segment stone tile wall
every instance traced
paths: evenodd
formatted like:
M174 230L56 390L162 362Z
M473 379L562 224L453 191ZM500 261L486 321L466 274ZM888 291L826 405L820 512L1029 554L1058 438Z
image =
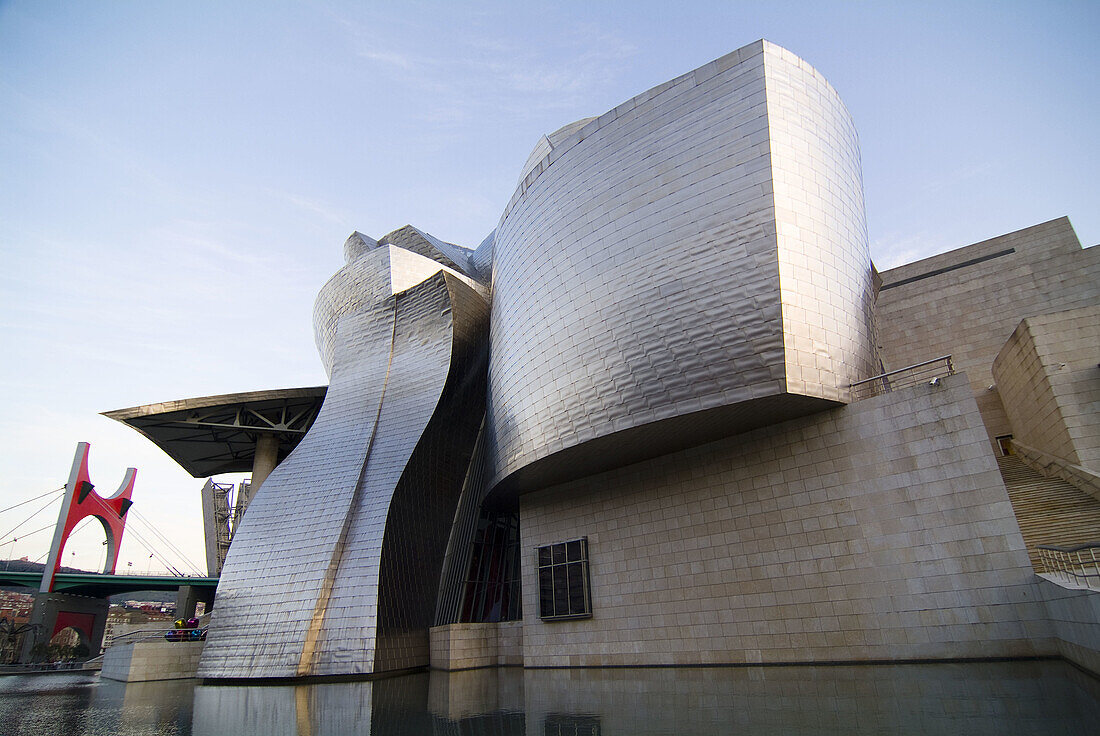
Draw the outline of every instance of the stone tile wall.
M1041 574L1038 588L1044 600L1060 652L1065 657L1100 677L1100 592L1089 590L1070 590L1048 579Z
M1016 440L1049 455L1095 470L1100 470L1100 304L1073 310L1029 317L1019 324L994 361L993 372Z
M1061 218L882 272L883 283L877 302L882 357L888 371L952 353L957 369L967 373L990 438L1013 432L997 391L987 388L993 384L992 367L994 358L1022 319L1040 314L1095 305L1100 301L1100 248L1082 249L1068 219Z
M431 652L431 665L433 669L448 670L461 670L485 667L523 664L523 621L490 623L461 623L434 627L430 630Z
M199 661L205 642L144 641L133 643L121 643L108 649L103 656L101 677L126 682L137 682L196 678Z
M965 375L956 375L935 386L922 385L522 496L523 551L524 663L527 667L884 660L1032 655L1055 653L1023 542ZM592 619L543 623L538 616L535 547L587 536L591 552Z

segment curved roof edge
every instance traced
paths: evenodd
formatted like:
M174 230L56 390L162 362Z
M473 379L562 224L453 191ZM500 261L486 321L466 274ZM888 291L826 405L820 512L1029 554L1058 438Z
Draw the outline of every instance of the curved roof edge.
M293 450L312 425L326 396L327 386L266 390L198 397L149 404L105 412L101 415L128 425L154 443L193 477L202 478L225 473L251 471L255 456L257 438L261 435L275 436L278 441L278 460L283 459Z

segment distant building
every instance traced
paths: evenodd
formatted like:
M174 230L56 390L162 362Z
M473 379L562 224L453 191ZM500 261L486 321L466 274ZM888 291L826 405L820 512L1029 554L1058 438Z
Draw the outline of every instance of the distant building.
M212 678L374 674L432 666L449 669L506 664L548 667L883 661L1059 655L1100 673L1096 594L1063 569L1066 585L1035 575L1060 562L1054 546L1100 540L1100 249L1083 250L1064 218L880 273L869 260L856 129L837 93L812 67L782 48L760 41L540 140L495 231L474 251L446 243L409 226L376 240L355 232L345 245L346 264L317 296L315 338L331 382L316 420L256 493L227 556L199 675Z
M145 610L140 606L129 606L132 602L128 601L126 606L112 606L108 613L103 639L102 650L110 648L120 637L131 636L137 634L147 634L154 636L173 627L174 617L174 611L166 611L160 610L161 604L157 604L157 610ZM136 607L140 610L130 610Z
M16 661L18 654L21 650L24 637L27 633L26 625L29 624L34 601L34 595L4 590L0 590L0 663L8 663Z

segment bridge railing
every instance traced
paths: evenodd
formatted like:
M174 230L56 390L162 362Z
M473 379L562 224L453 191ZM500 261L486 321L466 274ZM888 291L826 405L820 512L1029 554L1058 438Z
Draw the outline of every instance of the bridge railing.
M955 371L951 355L945 355L933 359L881 374L850 384L853 402L913 386L925 382L934 384L941 378L954 375Z
M1091 542L1082 545L1067 547L1048 545L1038 545L1039 555L1047 573L1074 587L1083 588L1100 591L1100 542Z
M176 574L166 570L135 570L131 568L117 570L111 575L146 577L161 577L184 578L207 578L207 575L187 573ZM103 574L99 571L80 571L89 574Z

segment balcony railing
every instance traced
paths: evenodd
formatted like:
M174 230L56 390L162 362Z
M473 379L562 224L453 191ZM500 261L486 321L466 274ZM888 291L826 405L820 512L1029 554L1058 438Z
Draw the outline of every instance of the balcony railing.
M937 358L888 372L855 382L850 385L853 401L869 398L916 385L920 383L936 383L939 379L955 373L951 355L946 355Z
M1067 547L1040 545L1037 548L1047 573L1063 581L1073 587L1100 591L1100 542L1090 542L1079 546Z

